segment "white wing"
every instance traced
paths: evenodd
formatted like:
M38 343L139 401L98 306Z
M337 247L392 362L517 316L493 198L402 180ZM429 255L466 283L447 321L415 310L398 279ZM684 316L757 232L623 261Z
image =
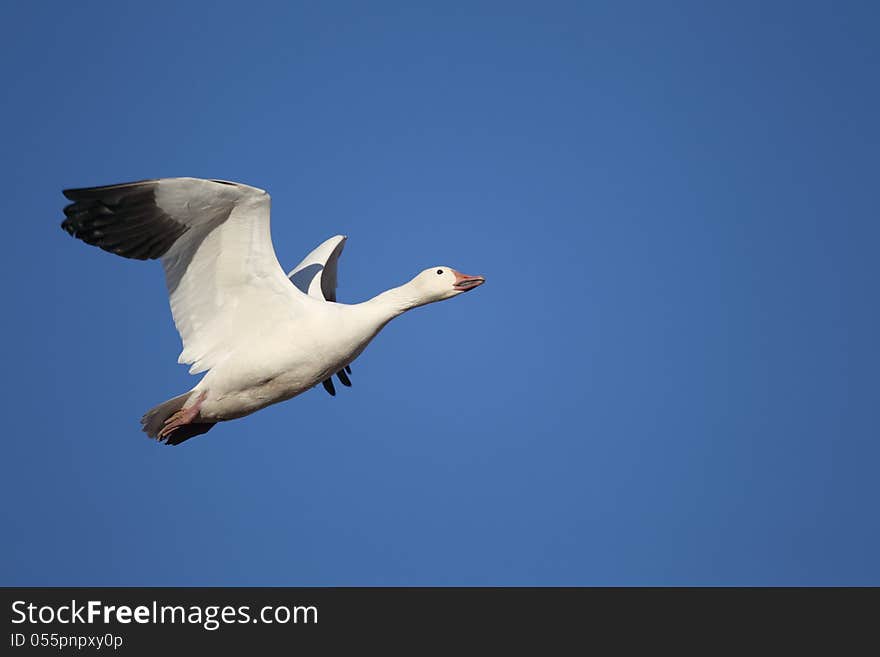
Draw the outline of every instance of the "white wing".
M73 203L65 208L66 219L62 227L77 238L123 257L142 259L160 258L164 267L174 321L184 344L178 362L191 364L190 373L198 373L215 366L238 345L248 343L279 324L295 318L306 297L287 280L273 250L270 233L270 197L265 191L237 183L189 178L171 178L63 191Z
M344 248L346 236L338 235L328 239L317 247L310 253L288 274L289 278L300 291L316 299L323 301L336 302L336 292L338 277L338 260ZM350 387L352 382L349 377L351 370L349 365L337 373L338 380L344 385ZM324 388L332 397L337 394L331 377L322 382Z
M341 234L330 238L317 247L310 253L289 273L288 277L300 291L320 300L335 302L338 276L338 260L342 252L347 238Z

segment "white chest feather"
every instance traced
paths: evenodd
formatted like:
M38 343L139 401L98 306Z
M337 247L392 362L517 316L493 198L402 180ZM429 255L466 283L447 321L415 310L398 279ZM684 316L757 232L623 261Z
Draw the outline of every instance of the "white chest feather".
M298 321L272 327L232 352L206 375L196 388L208 392L202 408L202 416L207 419L231 419L249 414L272 404L289 399L317 385L351 363L377 334L383 324L358 306L349 306L325 302L314 312Z

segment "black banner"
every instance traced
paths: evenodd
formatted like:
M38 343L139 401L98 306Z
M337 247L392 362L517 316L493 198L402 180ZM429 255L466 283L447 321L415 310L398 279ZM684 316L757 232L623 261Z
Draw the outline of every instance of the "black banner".
M644 648L697 642L707 648L735 645L750 647L788 646L831 638L837 646L866 634L876 624L878 595L876 589L640 589L546 588L2 588L6 633L3 654L107 652L129 654L160 650L174 654L188 650L257 650L401 647L420 652L428 648L531 647L537 649L598 646Z

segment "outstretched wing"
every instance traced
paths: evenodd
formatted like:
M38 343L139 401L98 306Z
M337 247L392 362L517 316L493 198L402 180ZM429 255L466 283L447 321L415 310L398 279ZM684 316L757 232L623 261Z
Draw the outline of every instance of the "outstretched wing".
M296 287L304 293L320 300L335 302L338 276L338 260L343 250L347 237L338 235L328 239L306 256L288 275Z
M338 235L328 239L307 255L288 275L290 279L299 290L310 296L323 301L336 302L336 292L338 277L338 260L343 250L347 237L342 235ZM349 376L351 370L350 365L337 373L340 382L344 385L350 387L351 383ZM324 388L331 396L335 396L336 391L331 377L322 382Z
M73 202L64 209L66 218L61 227L74 237L120 256L138 259L162 259L174 321L184 344L178 362L191 364L190 373L199 373L217 365L236 345L248 342L267 328L294 319L305 296L287 280L272 247L270 231L270 197L265 191L239 183L191 178L166 178L99 187L64 190L64 195Z

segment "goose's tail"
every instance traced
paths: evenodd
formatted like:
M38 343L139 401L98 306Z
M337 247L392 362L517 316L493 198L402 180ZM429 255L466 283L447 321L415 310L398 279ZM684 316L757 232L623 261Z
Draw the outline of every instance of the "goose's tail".
M183 411L184 406L192 395L192 390L166 401L147 411L141 419L142 429L148 436L170 445L177 445L195 436L206 433L214 426L215 422L202 422L190 421L183 423L168 431L166 426L171 418Z

